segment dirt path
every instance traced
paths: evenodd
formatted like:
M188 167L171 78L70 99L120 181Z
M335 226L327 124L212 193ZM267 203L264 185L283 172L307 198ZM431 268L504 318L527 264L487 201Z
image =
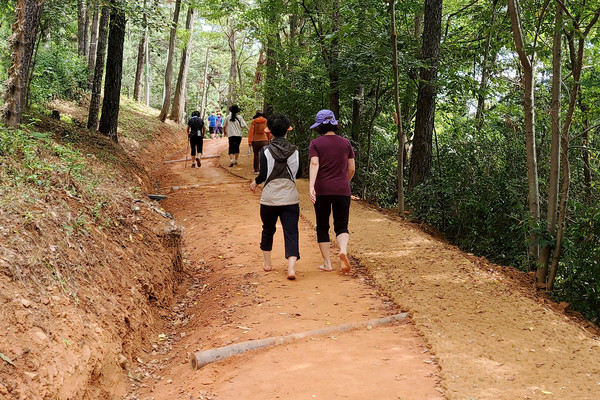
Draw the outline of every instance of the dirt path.
M201 168L184 168L184 163L166 164L159 173L164 193L170 192L169 199L161 203L185 229L186 270L192 274L184 283L179 301L172 314L166 315L164 331L141 361L133 377L139 381L127 399L335 399L443 399L438 386L437 368L423 341L409 320L391 325L299 340L284 345L256 350L208 365L197 371L191 370L189 353L234 343L372 319L401 312L371 284L363 271L358 270L350 277L337 272L325 273L317 269L320 259L312 222L302 218L300 225L301 259L297 264L297 280L292 282L285 279L286 263L283 254L283 239L279 224L273 251L274 270L268 273L262 271L262 254L257 246L260 240L259 193L253 194L248 187L249 181L233 175L219 165L218 158L205 159ZM219 154L227 147L226 139L205 142L205 156ZM233 169L248 168L248 155L241 155L243 164ZM172 158L184 158L182 153Z
M180 294L181 301L166 318L164 333L141 361L135 378L140 380L128 399L335 399L339 398L512 400L517 399L600 399L600 343L595 333L557 310L555 304L533 296L525 275L480 260L424 233L421 229L355 200L350 216L350 254L360 265L351 277L318 271L319 256L314 237L312 207L307 198L307 181L298 181L301 194L301 259L297 265L297 281L286 281L281 232L276 236L274 252L275 271L265 274L258 245L261 225L258 213L259 194L250 193L247 183L252 179L250 159L243 153L239 167L221 168L216 159L206 160L201 169L185 169L181 163L166 165L159 174L166 193L174 186L194 188L174 190L163 204L186 229L187 269L192 275ZM374 318L399 312L399 308L410 312L412 324L402 324L308 339L272 348L253 351L192 371L189 364L188 353L232 343ZM226 140L206 141L207 154L217 154L226 148ZM366 277L372 275L377 287Z

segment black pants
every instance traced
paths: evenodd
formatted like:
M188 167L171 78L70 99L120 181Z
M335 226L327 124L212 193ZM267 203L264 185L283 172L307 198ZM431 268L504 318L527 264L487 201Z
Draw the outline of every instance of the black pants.
M192 159L197 153L200 154L203 152L203 137L201 136L191 136L189 137Z
M228 139L229 145L229 149L228 154L239 154L240 150L239 150L242 137L240 136L229 136Z
M315 204L314 205L316 217L317 231L317 239L319 243L330 241L329 234L329 222L331 214L333 211L334 231L337 236L343 233L348 233L348 226L350 202L350 196L328 195L317 195Z
M255 171L259 171L260 167L260 157L259 159L260 154L260 150L270 142L267 141L253 141L252 143L253 155L253 170Z
M298 225L300 210L298 204L279 206L269 206L260 204L260 214L263 225L262 236L260 246L261 250L266 251L271 251L273 244L273 237L276 231L276 226L277 218L280 218L283 230L285 249L285 257L288 258L294 256L300 259L299 250L299 234Z

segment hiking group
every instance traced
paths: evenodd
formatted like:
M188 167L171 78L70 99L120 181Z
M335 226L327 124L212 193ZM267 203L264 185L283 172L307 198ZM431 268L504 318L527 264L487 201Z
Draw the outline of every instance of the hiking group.
M282 114L271 115L268 120L260 110L254 115L249 128L240 113L240 108L233 104L229 109L230 113L222 120L223 134L228 137L230 162L229 167L237 166L243 129L248 129L248 144L253 150L253 173L258 176L249 184L253 193L260 184L264 184L260 201L260 214L262 225L260 248L263 252L265 271L272 271L271 255L277 219L279 219L283 229L285 256L288 262L287 279L296 280L295 265L300 258L298 221L300 215L299 200L296 179L302 177L302 161L298 148L287 140L287 133L293 129L288 117ZM321 110L316 114L315 123L309 128L321 135L309 143L309 196L315 208L317 241L324 263L318 267L323 271L333 271L330 253L329 222L332 214L336 240L338 244L341 270L345 274L351 270L347 252L349 237L348 225L351 196L350 183L355 171L355 158L353 148L348 140L338 135L339 125L332 110ZM205 127L196 110L188 123L188 132L192 156L199 168L202 149L202 139L205 134ZM209 131L212 136L217 127L217 120L213 112L209 118Z

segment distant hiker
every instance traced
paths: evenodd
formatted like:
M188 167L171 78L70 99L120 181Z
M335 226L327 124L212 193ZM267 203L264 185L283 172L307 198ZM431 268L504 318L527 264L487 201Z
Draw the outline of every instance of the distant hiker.
M217 112L216 127L216 131L215 136L217 136L220 138L224 137L223 136L223 128L222 126L223 122L223 118L221 112Z
M229 148L228 153L230 157L230 163L229 167L232 167L238 164L239 149L242 138L242 128L248 129L248 127L241 115L238 115L240 108L235 104L229 107L230 114L225 117L223 125L224 133L228 138L229 142Z
M271 254L277 219L279 218L283 229L285 249L285 256L288 261L287 279L295 280L295 263L300 258L299 251L299 234L298 225L300 209L298 192L296 186L296 179L301 177L301 166L300 155L297 147L288 142L285 137L286 133L292 129L289 119L283 113L269 117L265 131L273 135L271 143L260 150L260 173L250 185L252 191L256 190L257 185L265 182L260 202L260 214L263 225L260 247L264 255L264 271L272 270Z
M214 139L215 137L216 123L217 118L214 111L213 110L209 116L208 115L209 128L209 132L211 139Z
M193 111L190 120L188 121L187 132L189 140L191 150L192 162L192 168L201 166L201 156L203 149L203 139L205 135L206 128L204 122L200 117L200 113L197 111ZM193 163L195 159L196 164Z
M341 269L344 274L350 271L350 266L347 256L347 247L349 239L348 225L351 194L349 182L353 177L355 170L355 156L349 140L335 134L340 128L333 112L329 110L320 110L316 116L315 123L310 127L322 136L311 141L309 148L310 167L309 174L309 194L315 210L317 229L317 238L324 263L319 268L325 271L331 271L329 227L330 216L333 211L334 230L340 250Z
M253 173L258 175L260 166L259 157L260 151L264 146L268 145L271 139L271 135L267 128L267 120L261 110L258 110L255 115L254 115L250 125L248 137L248 145L251 146L254 153L253 162Z

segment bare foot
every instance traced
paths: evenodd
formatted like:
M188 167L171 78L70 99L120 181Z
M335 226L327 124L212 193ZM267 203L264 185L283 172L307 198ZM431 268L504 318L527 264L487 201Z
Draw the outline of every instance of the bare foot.
M323 271L329 272L333 270L332 267L327 268L324 264L322 266L321 264L318 268Z
M346 254L341 252L339 256L342 263L341 269L342 273L349 273L350 271L350 264Z
M289 280L294 280L296 279L295 274L295 272L293 271L289 271L288 269L287 278Z
M264 271L268 271L267 272L272 270L272 267L271 266L263 265L263 267Z

